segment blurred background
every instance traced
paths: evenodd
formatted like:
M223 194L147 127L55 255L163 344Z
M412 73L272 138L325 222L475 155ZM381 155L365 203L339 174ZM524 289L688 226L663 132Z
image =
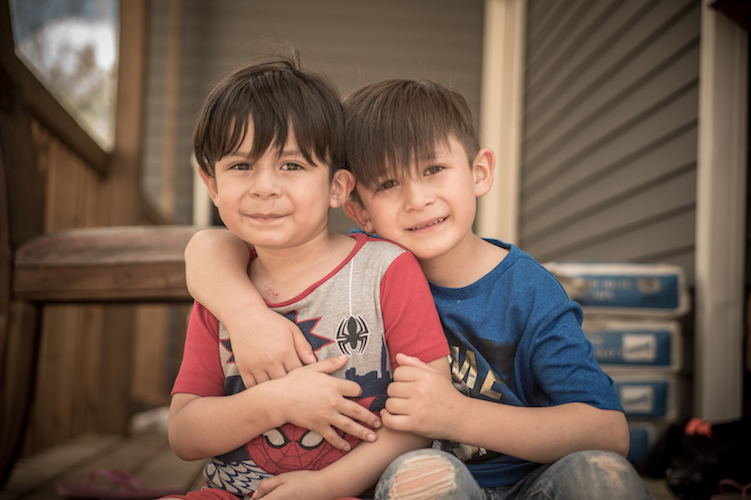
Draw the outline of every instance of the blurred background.
M736 418L749 412L746 326L749 277L747 233L748 83L748 2L695 0L321 0L4 0L14 39L3 41L28 69L6 63L12 78L27 70L47 89L41 92L28 76L17 76L21 93L30 108L34 159L44 180L44 209L30 226L17 214L34 210L33 196L10 191L10 225L28 229L10 248L36 234L73 228L108 225L208 225L220 223L195 173L190 139L196 115L210 88L232 69L269 54L298 49L305 67L327 73L343 96L364 84L394 77L435 79L464 93L478 116L483 146L493 147L499 159L493 191L479 201L478 234L516 244L540 261L662 263L675 268L690 305L678 315L681 362L665 369L671 393L672 417ZM110 363L105 346L108 313L99 306L55 305L44 308L31 410L21 455L26 455L90 430L124 431L132 414L165 405L181 355L186 306L137 305L120 376L102 377L102 367ZM117 380L117 411L103 419L108 381ZM339 210L332 214L332 228L345 233L354 225Z

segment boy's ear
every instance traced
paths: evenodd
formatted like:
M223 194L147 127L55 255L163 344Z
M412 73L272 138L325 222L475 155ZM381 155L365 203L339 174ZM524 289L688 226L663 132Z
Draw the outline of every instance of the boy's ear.
M358 202L351 199L348 199L343 206L344 211L351 219L355 221L362 230L371 234L376 234L375 228L369 215L362 205Z
M203 182L206 186L208 190L213 203L216 205L218 196L218 191L216 182L215 178L210 176L201 168L197 167L200 176Z
M330 207L337 208L343 205L355 187L356 181L353 174L349 170L343 169L338 169L331 182Z
M480 197L488 193L492 185L495 165L495 156L493 152L490 148L483 148L478 152L473 164L473 171L475 186L475 196Z

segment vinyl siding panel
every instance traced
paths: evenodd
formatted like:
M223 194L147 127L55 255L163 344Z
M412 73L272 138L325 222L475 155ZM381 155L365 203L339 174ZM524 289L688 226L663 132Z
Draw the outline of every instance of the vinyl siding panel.
M531 0L529 5L520 200L520 246L541 261L575 259L658 261L682 264L691 283L693 276L694 228L696 197L696 148L698 89L700 2L682 0L636 0L625 2L606 0L559 2L548 0Z
M232 70L259 57L279 52L286 53L291 45L299 49L304 67L322 71L332 79L343 96L364 84L394 77L430 78L458 89L468 98L475 111L479 113L484 4L483 0L456 1L452 0L387 0L376 2L360 0L324 0L313 2L300 0L254 1L242 0L183 0L183 20L178 152L180 160L178 180L178 222L190 222L192 198L192 175L189 164L192 128L200 106L213 85ZM163 67L166 48L168 0L152 0L151 60L149 79L149 100L146 136L147 192L154 198L158 191L164 109ZM334 230L347 231L353 224L339 211L333 211Z

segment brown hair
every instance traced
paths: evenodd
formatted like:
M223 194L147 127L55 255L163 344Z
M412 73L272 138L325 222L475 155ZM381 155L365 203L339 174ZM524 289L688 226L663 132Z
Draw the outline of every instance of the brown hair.
M409 173L411 162L417 158L430 158L435 156L436 143L447 143L451 135L463 145L471 167L480 147L474 115L466 99L459 92L432 81L424 80L393 79L363 86L346 97L343 102L348 165L360 183L372 189L382 177L397 177L401 170Z
M343 122L340 96L334 85L322 75L300 69L298 59L280 57L241 68L225 77L210 93L201 109L193 135L194 154L198 163L205 173L213 177L215 163L223 157L236 151L246 136L252 118L253 145L249 160L253 162L258 160L271 145L281 151L287 140L290 127L294 132L297 143L303 156L312 163L325 162L330 167L331 175L337 170L345 167Z

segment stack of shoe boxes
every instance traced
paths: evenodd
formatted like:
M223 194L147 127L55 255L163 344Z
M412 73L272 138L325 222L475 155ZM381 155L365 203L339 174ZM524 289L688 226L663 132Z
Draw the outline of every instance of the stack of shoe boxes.
M657 437L671 423L685 417L689 411L689 368L687 346L679 319L689 311L689 301L683 272L681 267L663 264L582 262L553 262L544 265L560 280L570 298L581 305L584 315L582 327L587 338L592 342L596 359L602 368L612 379L628 420L631 440L630 460L635 461L644 455Z

